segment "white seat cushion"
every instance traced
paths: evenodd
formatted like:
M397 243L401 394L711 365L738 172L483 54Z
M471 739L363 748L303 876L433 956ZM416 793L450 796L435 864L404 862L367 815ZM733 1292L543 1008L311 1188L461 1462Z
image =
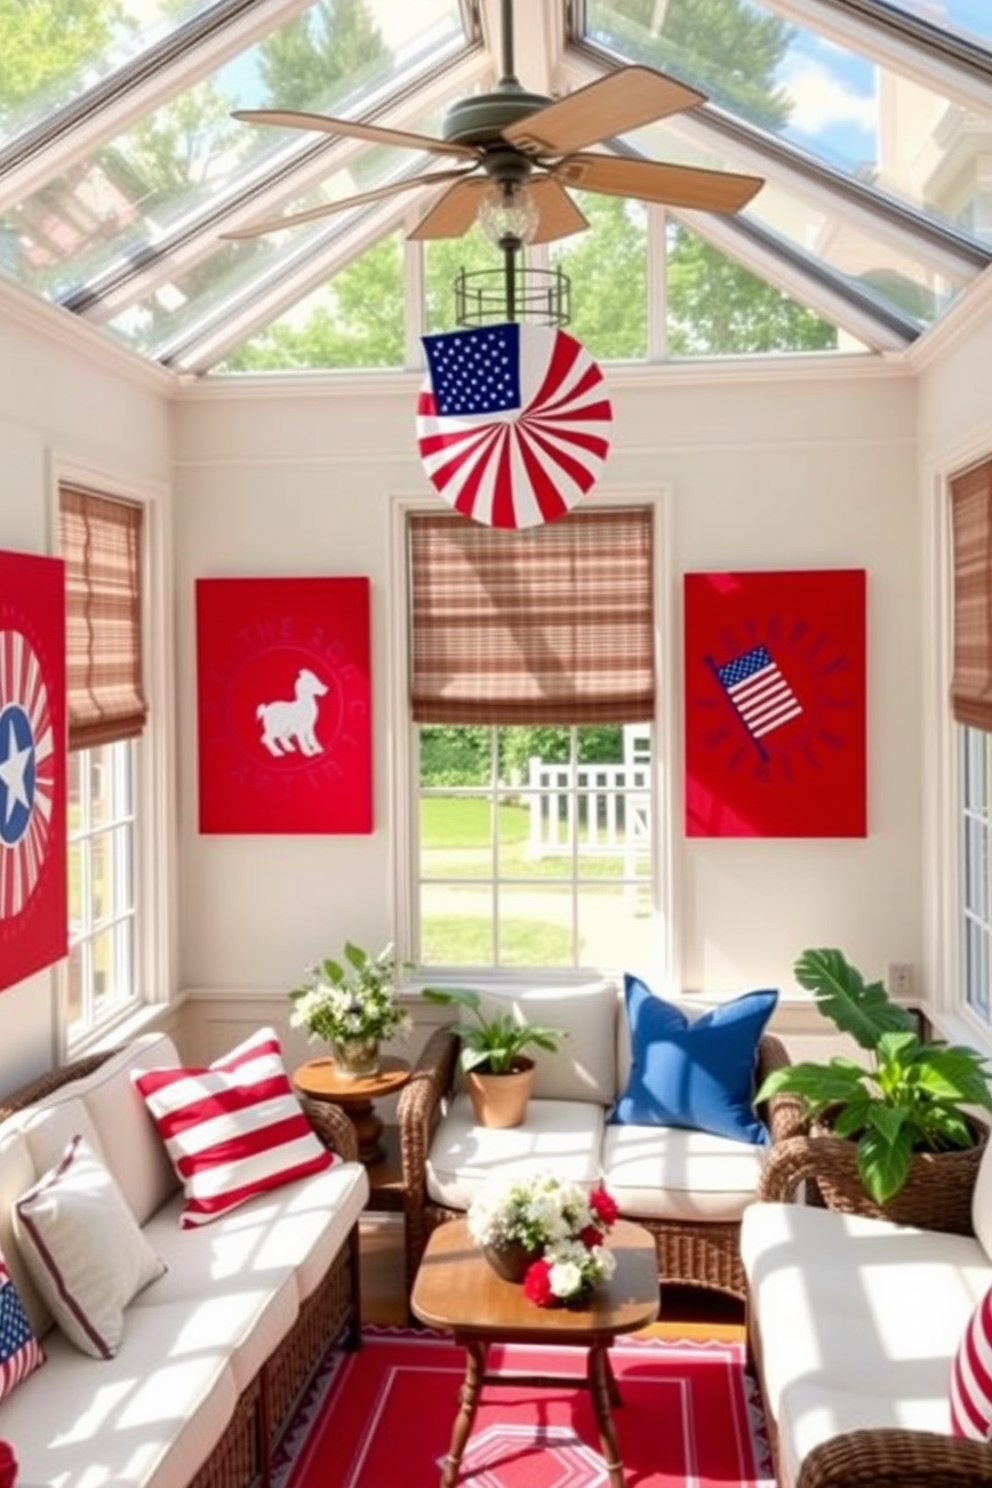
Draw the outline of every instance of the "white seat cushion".
M898 1426L945 1432L950 1430L949 1388L951 1364L974 1306L992 1283L992 1268L979 1241L793 1204L754 1203L743 1213L741 1252L761 1341L762 1370L769 1408L778 1426L784 1482L794 1485L803 1459L818 1442L851 1429Z
M599 1179L605 1108L593 1102L531 1099L525 1124L515 1128L493 1129L476 1126L467 1094L458 1095L437 1128L427 1158L426 1185L431 1200L454 1209L466 1211L482 1184L495 1172L501 1174L552 1169L559 1178L592 1184Z
M18 1484L28 1488L54 1484L54 1488L187 1488L223 1433L235 1409L238 1391L230 1365L230 1342L215 1311L208 1325L184 1303L132 1309L119 1351L112 1359L93 1359L80 1353L56 1330L46 1340L47 1362L3 1402L3 1437L15 1443L20 1466Z
M736 1222L754 1197L768 1149L695 1130L668 1126L606 1125L603 1139L602 1174L604 1183L626 1217L686 1221Z

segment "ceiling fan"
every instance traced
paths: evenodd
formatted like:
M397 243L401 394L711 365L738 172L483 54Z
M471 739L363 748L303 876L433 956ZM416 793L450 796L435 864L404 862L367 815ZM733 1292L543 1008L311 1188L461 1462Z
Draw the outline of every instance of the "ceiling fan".
M582 230L590 225L565 187L679 207L729 214L742 208L763 185L763 178L593 152L586 148L706 101L705 95L645 65L627 65L557 100L524 90L513 71L513 0L501 0L502 74L493 92L461 98L446 113L440 138L320 114L280 109L238 110L231 116L241 121L323 132L387 146L405 147L462 162L458 167L410 176L361 193L284 216L257 222L222 235L230 239L251 238L314 220L331 213L413 189L446 186L408 235L413 240L460 237L478 220L486 234L499 245L548 242Z

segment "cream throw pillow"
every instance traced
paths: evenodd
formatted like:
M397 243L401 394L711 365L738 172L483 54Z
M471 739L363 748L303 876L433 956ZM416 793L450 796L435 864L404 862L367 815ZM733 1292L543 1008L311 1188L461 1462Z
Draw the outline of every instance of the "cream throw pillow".
M99 1359L116 1355L123 1336L125 1307L144 1286L165 1272L165 1265L148 1244L111 1174L96 1157L86 1139L79 1134L71 1140L61 1160L14 1203L14 1232L25 1264L61 1330L78 1349Z

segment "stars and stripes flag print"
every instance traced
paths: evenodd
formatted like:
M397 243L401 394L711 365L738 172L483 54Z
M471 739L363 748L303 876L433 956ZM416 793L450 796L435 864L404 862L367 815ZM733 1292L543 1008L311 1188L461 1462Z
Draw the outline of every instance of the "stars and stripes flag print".
M758 739L783 725L802 713L802 706L764 644L758 645L723 665L715 668L717 677L752 737Z
M561 330L523 323L509 323L423 337L429 371L418 400L417 431L420 456L433 486L455 511L482 524L499 528L527 528L564 517L595 484L607 456L613 415L601 369L578 340Z

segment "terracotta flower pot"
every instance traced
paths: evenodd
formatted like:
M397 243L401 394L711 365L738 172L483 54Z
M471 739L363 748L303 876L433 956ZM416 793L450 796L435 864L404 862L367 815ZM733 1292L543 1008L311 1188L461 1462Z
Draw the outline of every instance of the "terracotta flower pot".
M476 1124L492 1128L509 1128L521 1125L525 1118L534 1078L534 1061L524 1056L518 1056L510 1070L502 1074L488 1074L473 1070L467 1073L465 1078Z

